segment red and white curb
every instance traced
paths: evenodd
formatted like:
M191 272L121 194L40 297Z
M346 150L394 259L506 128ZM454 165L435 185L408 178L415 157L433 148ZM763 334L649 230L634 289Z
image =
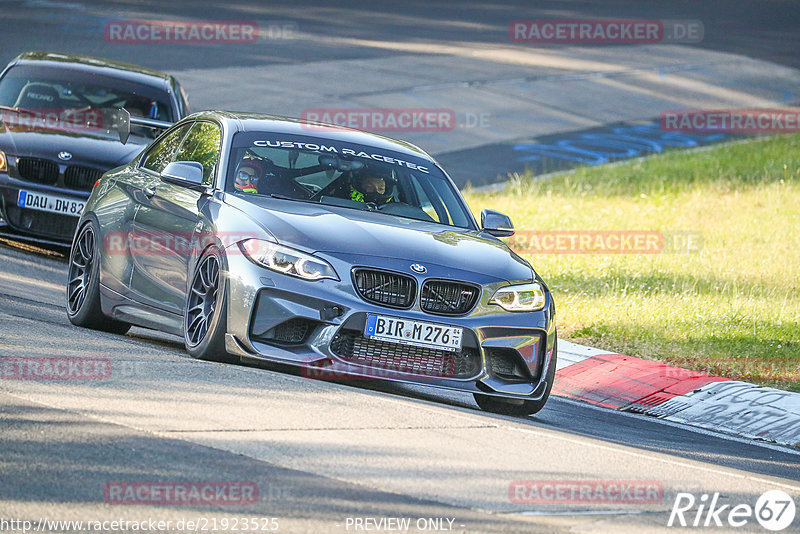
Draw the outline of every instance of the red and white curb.
M644 359L618 354L559 340L557 374L552 393L623 411L640 413L671 421L749 438L759 439L800 448L800 394L704 374Z

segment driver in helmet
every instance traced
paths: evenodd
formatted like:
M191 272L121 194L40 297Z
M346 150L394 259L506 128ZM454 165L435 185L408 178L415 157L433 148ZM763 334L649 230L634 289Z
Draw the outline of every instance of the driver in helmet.
M365 167L355 172L350 187L350 199L356 201L369 203L373 203L379 205L389 203L392 199L390 190L387 194L390 183L392 183L391 173L367 167Z

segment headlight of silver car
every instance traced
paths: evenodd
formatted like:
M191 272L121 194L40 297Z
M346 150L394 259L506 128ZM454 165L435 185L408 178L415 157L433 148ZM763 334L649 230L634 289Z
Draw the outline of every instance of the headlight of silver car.
M339 281L339 279L333 267L325 261L312 255L282 245L259 239L247 239L240 242L239 246L243 253L252 261L271 270L309 280L331 279Z
M488 303L499 305L504 309L512 312L525 311L534 311L541 310L545 305L545 296L543 287L537 282L527 283L527 284L507 286L501 288L496 291Z

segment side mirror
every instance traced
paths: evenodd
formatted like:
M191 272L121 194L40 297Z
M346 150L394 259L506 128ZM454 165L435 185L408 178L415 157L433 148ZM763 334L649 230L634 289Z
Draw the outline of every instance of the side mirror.
M497 237L511 237L515 232L512 222L508 216L502 213L493 210L485 209L481 213L481 227L483 231Z
M203 167L201 163L190 161L176 161L168 164L161 174L161 178L166 181L174 183L198 190L205 190L206 188L203 184Z

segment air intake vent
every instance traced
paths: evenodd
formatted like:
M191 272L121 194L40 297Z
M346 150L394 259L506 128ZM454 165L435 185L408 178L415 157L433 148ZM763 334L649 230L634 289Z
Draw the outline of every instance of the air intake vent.
M446 378L472 378L481 372L480 355L476 349L466 347L457 352L453 352L392 343L366 338L358 331L343 330L336 334L331 344L332 353L349 362L375 368L385 369L389 371Z
M77 217L28 209L10 205L6 205L5 209L8 223L14 229L35 234L38 237L69 241L74 233L79 219Z
M480 288L465 283L440 280L429 280L423 285L421 297L421 308L427 312L440 315L464 315L473 309L480 295Z
M521 364L519 354L516 350L508 348L487 348L486 352L488 368L492 375L508 380L530 380L530 375L525 370Z
M354 283L359 295L366 301L385 306L396 308L409 308L413 304L416 294L416 281L412 277L391 272L363 269L359 269L354 272Z
M259 341L274 342L282 344L295 345L301 344L307 339L308 335L317 323L303 318L295 318L284 322L267 331L264 335L254 338Z
M95 183L102 175L103 171L94 168L75 166L69 166L65 172L65 186L72 189L90 191Z
M17 161L17 170L21 178L39 183L52 185L56 183L59 173L58 165L54 162L47 160L36 158L19 158Z

